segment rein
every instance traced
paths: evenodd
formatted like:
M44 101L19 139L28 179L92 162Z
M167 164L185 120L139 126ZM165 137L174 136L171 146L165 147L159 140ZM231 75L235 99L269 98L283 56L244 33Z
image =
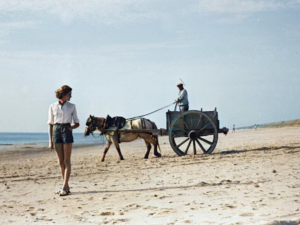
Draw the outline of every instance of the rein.
M174 101L172 104L165 106L154 111L143 115L137 116L131 118L127 118L126 120L130 120L130 121L135 119L142 118L145 116L152 114L165 108L169 107L174 104L176 103ZM96 127L98 128L102 127L100 125L100 119L99 121L97 117L92 117L96 119L96 124L95 121L92 121L92 127ZM93 136L93 137L97 138L101 136L102 135L100 131L100 133L99 136L95 136L93 133L93 131L90 131L90 132ZM176 105L177 107L177 104Z
M94 138L99 138L101 136L101 132L100 131L99 136L95 136L92 130L91 133Z
M99 136L95 136L93 132L90 128L91 127L101 128L101 126L99 118L95 117L92 117L96 120L92 120L91 124L88 126L88 129L91 131L89 131L92 135L93 137L97 138L101 136L102 134L100 131Z
M152 114L165 108L169 107L174 104L175 104L175 102L171 104L156 110L147 114L143 115L130 118L125 119L128 120L132 120L144 117L145 116Z

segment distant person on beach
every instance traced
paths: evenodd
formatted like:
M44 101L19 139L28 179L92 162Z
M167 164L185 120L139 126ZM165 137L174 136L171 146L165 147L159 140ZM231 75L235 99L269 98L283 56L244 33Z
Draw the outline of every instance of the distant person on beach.
M233 129L232 132L235 133L235 125L233 125Z
M180 111L188 111L189 109L188 93L187 92L184 88L182 83L180 83L176 86L180 89L178 97L175 101L175 103L179 103L179 107Z
M71 157L73 138L72 130L79 127L79 122L75 105L69 102L72 96L71 94L72 88L66 85L65 85L56 91L56 97L58 101L50 105L49 110L48 116L49 132L49 148L53 149L53 145L55 148L61 170L63 180L63 184L62 188L58 193L60 196L64 196L70 194L70 188L68 183L71 171ZM73 120L74 124L75 125L71 125Z

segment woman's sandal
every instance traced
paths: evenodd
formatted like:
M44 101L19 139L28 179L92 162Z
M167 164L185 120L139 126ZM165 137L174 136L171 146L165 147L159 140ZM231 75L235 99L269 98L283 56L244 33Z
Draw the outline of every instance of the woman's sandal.
M71 194L71 193L70 189L62 190L64 189L60 189L56 192L55 193L60 195L61 196L63 196ZM65 194L62 193L65 192L67 193ZM60 194L64 194L62 195Z
M60 196L64 196L68 195L68 192L65 190L60 190L59 194Z

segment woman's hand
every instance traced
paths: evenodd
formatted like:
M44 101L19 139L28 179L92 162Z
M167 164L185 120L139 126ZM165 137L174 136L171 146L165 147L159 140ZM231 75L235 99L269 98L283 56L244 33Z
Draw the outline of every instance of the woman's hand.
M69 130L73 131L71 130L75 129L79 127L79 123L75 123L75 125L69 127Z
M53 138L52 140L53 132L53 125L51 124L49 124L49 131L48 129L49 135L49 144L48 148L52 150L53 148Z
M53 150L53 141L52 141L50 142L49 143L49 147L48 148L52 150Z

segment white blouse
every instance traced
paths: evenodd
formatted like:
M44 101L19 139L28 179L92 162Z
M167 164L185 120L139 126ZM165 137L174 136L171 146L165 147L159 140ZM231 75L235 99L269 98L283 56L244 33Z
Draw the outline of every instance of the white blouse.
M75 104L69 103L71 102L66 102L63 106L58 102L54 102L56 103L51 104L49 108L48 119L48 124L53 125L57 123L68 123L72 124L72 119L74 123L79 123L79 118L78 120Z

